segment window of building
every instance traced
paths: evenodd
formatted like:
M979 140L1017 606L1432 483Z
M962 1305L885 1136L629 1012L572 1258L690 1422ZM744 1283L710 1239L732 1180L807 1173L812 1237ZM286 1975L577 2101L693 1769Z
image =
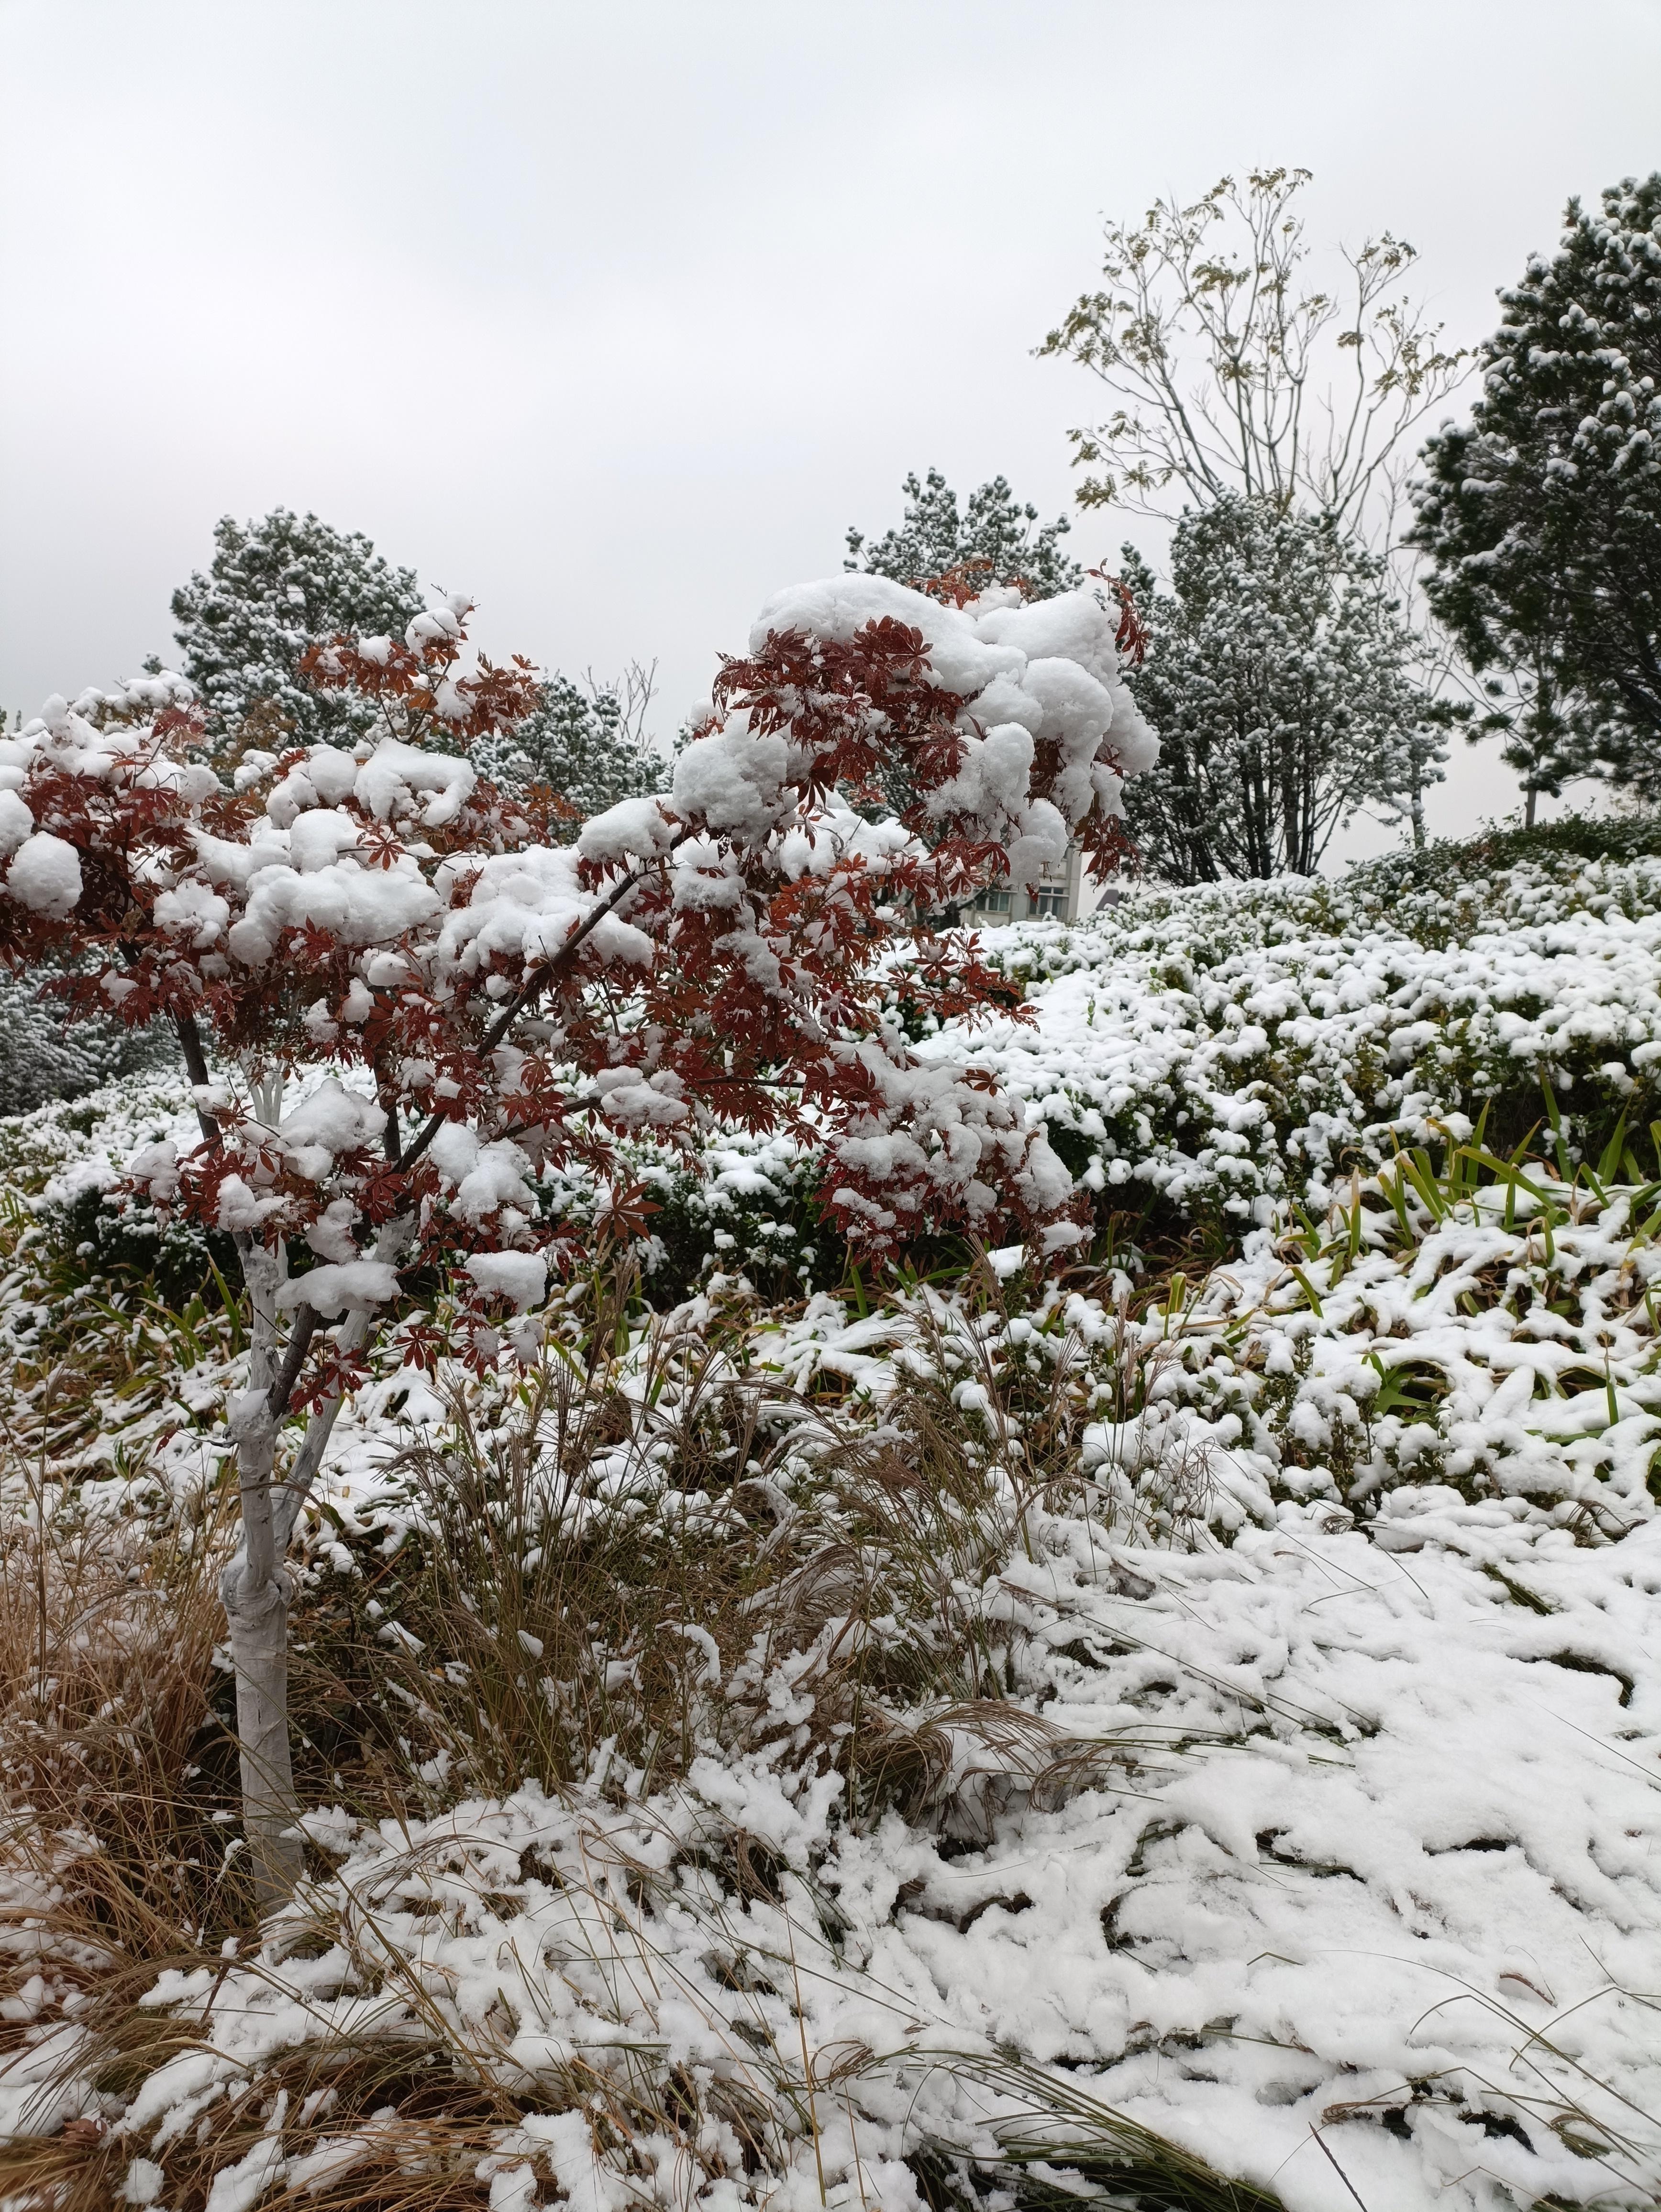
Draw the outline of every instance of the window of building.
M1058 919L1065 919L1067 902L1067 893L1064 886L1041 886L1032 892L1032 910L1035 916Z

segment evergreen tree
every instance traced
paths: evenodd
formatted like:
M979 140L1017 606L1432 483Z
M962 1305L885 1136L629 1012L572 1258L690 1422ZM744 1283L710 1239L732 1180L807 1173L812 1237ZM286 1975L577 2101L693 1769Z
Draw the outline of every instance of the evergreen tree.
M1388 592L1385 563L1326 519L1281 512L1274 501L1228 495L1179 521L1172 544L1173 592L1163 595L1133 546L1123 549L1123 574L1147 633L1144 660L1126 679L1161 740L1160 775L1127 787L1128 825L1149 869L1183 882L1313 872L1339 824L1372 803L1389 803L1439 777L1439 738L1433 707L1410 678L1414 641Z
M250 729L268 749L300 742L350 743L370 727L375 716L362 698L319 686L299 670L307 647L338 634L402 640L410 622L426 610L425 596L413 571L391 567L362 533L342 533L317 518L282 508L244 526L227 516L215 528L216 553L208 574L197 574L173 596L181 668L204 703L205 735L212 750ZM512 734L498 733L475 751L474 766L512 788L545 781L570 801L580 821L626 796L662 789L666 768L644 737L642 723L653 691L650 675L635 666L616 684L581 686L557 672L542 685L535 710Z
M1418 520L1410 540L1429 556L1426 595L1475 669L1488 677L1495 707L1488 724L1507 732L1506 755L1530 791L1557 792L1568 777L1597 772L1652 799L1661 793L1661 173L1605 190L1596 210L1571 200L1558 252L1531 259L1520 285L1501 294L1502 325L1482 349L1483 388L1468 425L1445 427L1425 447L1426 478L1414 488Z
M845 568L879 574L911 586L964 567L984 572L988 584L1020 584L1028 597L1043 599L1078 586L1084 571L1060 550L1059 540L1071 526L1064 516L1037 531L1037 508L1017 503L1006 478L1000 474L971 494L965 511L940 471L931 467L922 483L914 471L904 478L905 507L904 522L873 543L855 527L848 531Z
M266 743L350 741L367 726L362 703L314 686L299 673L299 661L307 645L340 632L401 638L410 620L424 610L425 599L413 571L392 568L362 533L341 533L310 514L301 518L283 507L245 526L225 515L215 527L215 554L207 574L195 573L171 599L180 667L204 703L206 740L216 750L253 719Z
M62 1002L42 998L42 986L77 972L70 961L46 959L20 975L0 974L0 1032L6 1042L0 1057L0 1116L25 1113L51 1101L75 1097L126 1074L172 1065L177 1055L177 1038L167 1029L136 1030L124 1025L113 1015L68 1024Z
M596 684L591 675L581 686L558 672L542 684L533 713L513 730L471 748L474 767L508 789L521 793L535 783L547 784L575 809L569 830L574 836L580 823L627 797L657 793L667 788L668 764L647 739L642 725L654 690L651 673L635 664L616 684Z

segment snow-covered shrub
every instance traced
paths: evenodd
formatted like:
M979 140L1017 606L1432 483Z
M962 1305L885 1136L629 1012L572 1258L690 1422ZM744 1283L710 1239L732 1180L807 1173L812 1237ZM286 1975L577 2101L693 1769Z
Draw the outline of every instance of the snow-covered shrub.
M1560 1111L1573 1152L1600 1152L1622 1118L1642 1175L1652 1164L1646 1125L1661 1113L1661 862L1603 863L1567 856L1415 884L1412 872L1382 864L1341 878L1135 894L1081 925L1023 924L999 933L991 957L1035 994L1037 1028L994 1032L980 1049L1003 1084L1044 1116L1104 1216L1117 1212L1167 1231L1204 1223L1224 1246L1296 1200L1320 1212L1354 1170L1371 1172L1404 1145L1461 1142L1486 1107L1488 1139L1506 1152Z
M185 1148L199 1132L189 1088L176 1067L129 1077L9 1118L0 1129L0 1177L34 1218L33 1246L61 1285L79 1285L94 1295L140 1292L180 1310L199 1295L217 1302L212 1267L235 1278L235 1250L229 1236L155 1203L126 1182L125 1163L143 1148L168 1141Z
M1638 1174L1648 1170L1661 1002L1654 984L1661 857L1602 861L1554 850L1485 871L1469 847L1435 848L1356 867L1335 880L1139 892L1082 925L1023 924L985 940L986 957L1025 990L1031 1024L968 1032L931 1016L912 1024L921 1050L970 1051L1027 1103L1123 1243L1203 1227L1223 1250L1299 1203L1319 1215L1355 1170L1366 1174L1392 1158L1397 1142L1434 1149L1488 1109L1487 1137L1507 1149L1533 1125L1548 1137L1548 1082L1572 1152L1599 1154L1624 1113ZM678 1152L643 1132L621 1144L618 1182L643 1188L636 1248L648 1297L672 1304L710 1269L746 1276L764 1297L804 1294L841 1280L845 1247L824 1224L817 1197L824 1162L811 1127L768 1134L721 1130ZM88 1237L85 1191L113 1187L161 1090L154 1081L85 1101L76 1127L50 1107L40 1123L62 1156L44 1217L61 1240L63 1198L80 1203L74 1242ZM573 1161L550 1188L569 1221L592 1227L606 1210L609 1182ZM181 1090L167 1109L172 1141L188 1144L190 1106Z
M1417 850L1405 848L1366 864L1360 872L1374 884L1398 881L1452 887L1477 875L1493 876L1522 862L1536 862L1549 867L1569 857L1617 863L1661 856L1661 817L1651 810L1635 808L1600 814L1567 813L1531 826L1489 824L1479 836L1466 840L1439 839Z

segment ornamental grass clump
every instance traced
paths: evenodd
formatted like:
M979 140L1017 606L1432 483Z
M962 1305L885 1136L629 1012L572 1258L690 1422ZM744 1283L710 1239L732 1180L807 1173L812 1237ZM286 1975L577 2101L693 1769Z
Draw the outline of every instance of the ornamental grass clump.
M1078 1746L1012 1700L1027 1685L1024 1635L1000 1591L1005 1562L1032 1550L1034 1519L1074 1511L1098 1522L1103 1547L1175 1528L1191 1540L1206 1522L1205 1449L1186 1446L1093 1479L1082 1471L1081 1441L1091 1415L1112 1395L1116 1338L1092 1350L1055 1315L1035 1327L989 1299L972 1317L922 1294L874 1314L866 1336L895 1355L882 1397L843 1396L843 1378L826 1370L794 1383L759 1360L743 1310L723 1327L630 1317L621 1300L604 1297L581 1340L558 1344L507 1398L457 1395L441 1429L399 1460L379 1511L343 1543L319 1530L296 1609L296 1709L315 1754L306 1770L314 1796L356 1770L427 1814L462 1796L506 1794L529 1778L548 1790L596 1787L632 1801L683 1782L699 1760L766 1756L838 1776L849 1818L876 1821L887 1808L975 1830L1000 1794L1077 1786Z

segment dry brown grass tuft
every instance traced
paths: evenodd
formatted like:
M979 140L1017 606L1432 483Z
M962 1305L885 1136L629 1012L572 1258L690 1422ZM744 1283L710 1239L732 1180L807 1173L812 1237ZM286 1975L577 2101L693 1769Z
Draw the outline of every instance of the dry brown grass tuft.
M913 1299L895 1328L906 1340L901 1384L880 1407L830 1401L749 1365L742 1332L656 1330L630 1347L619 1294L513 1396L458 1395L446 1432L403 1461L403 1504L369 1535L315 1548L295 1607L294 1697L302 1790L368 1819L402 1818L535 1779L555 1794L582 1783L632 1804L677 1784L699 1752L734 1753L791 1735L789 1757L842 1777L848 1819L868 1821L886 1808L971 1833L1012 1797L1055 1798L1104 1779L1118 1747L1072 1741L1019 1699L1021 1652L994 1598L1001 1570L1046 1509L1120 1510L1079 1474L1079 1428L1102 1402L1104 1360L1059 1327L1037 1348L1013 1349L989 1275L980 1318ZM0 2053L56 2032L63 2061L41 2087L34 2132L0 2148L0 2200L13 2212L88 2212L119 2201L133 2157L153 2157L168 2212L205 2212L216 2176L253 2171L279 2136L289 2179L259 2196L261 2205L435 2212L490 2203L490 2155L527 2112L581 2108L616 2159L649 2136L697 2166L709 2087L583 2071L527 2089L416 2004L407 2033L313 2039L267 2056L170 2139L141 2141L111 2123L160 2065L205 2048L211 1992L250 1962L251 1912L235 1851L234 1750L216 1716L216 1572L231 1532L218 1504L122 1520L90 1515L55 1474L36 1409L33 1457L12 1456L0 1493ZM782 2087L758 2077L754 2096L727 2092L717 2117L768 2171ZM733 1899L777 1898L779 1871L750 1838L733 1833L715 1870ZM142 2002L167 1966L197 1976L203 2007ZM1177 1527L1199 1509L1148 1480L1139 1492ZM310 1941L326 1949L346 1924L324 1910Z
M793 1762L814 1756L844 1776L848 1816L862 1820L894 1804L912 1820L979 1821L1013 1794L1054 1795L1103 1776L1112 1747L1077 1747L1018 1702L1019 1640L995 1601L1002 1563L1030 1545L1032 1515L1064 1507L1110 1518L1120 1504L1079 1474L1079 1431L1100 1395L1100 1361L1064 1329L1030 1357L1014 1358L999 1332L922 1304L896 1322L905 1351L901 1383L881 1407L826 1405L740 1363L731 1342L661 1326L625 1360L594 1330L583 1360L557 1352L488 1423L476 1401L457 1400L447 1432L405 1456L402 1513L356 1543L349 1574L320 1571L296 1612L295 1701L312 1752L311 1789L353 1808L427 1814L467 1795L501 1795L532 1778L551 1790L592 1780L603 1760L610 1789L635 1799L676 1784L699 1752L733 1753L778 1738L781 1679L812 1715L791 1720ZM1117 1534L1135 1534L1157 1507L1168 1528L1201 1517L1203 1471L1180 1466L1166 1498L1147 1469Z
M223 1548L216 1516L113 1518L86 1513L72 1492L54 1483L45 1455L25 1458L13 1447L0 1463L0 2054L15 2062L42 2041L68 2054L81 2038L178 2033L134 2007L166 1964L197 1959L211 1928L245 1922L247 1903L210 1819L211 1798L198 1786L211 1735L212 1652L220 1622L214 1576ZM58 2135L25 2138L0 2148L0 2188L19 2203L101 2203L97 2129L76 2119ZM35 2119L47 2119L58 2084L42 2081Z
M203 1875L218 1872L193 1864L198 1838L190 1781L210 1729L214 1647L222 1626L215 1577L225 1552L226 1528L221 1513L110 1516L89 1513L36 1462L33 1467L13 1455L0 1482L0 1785L9 1809L28 1807L42 1832L77 1837L78 1886L126 1887L158 1923L186 1931L202 1925Z

